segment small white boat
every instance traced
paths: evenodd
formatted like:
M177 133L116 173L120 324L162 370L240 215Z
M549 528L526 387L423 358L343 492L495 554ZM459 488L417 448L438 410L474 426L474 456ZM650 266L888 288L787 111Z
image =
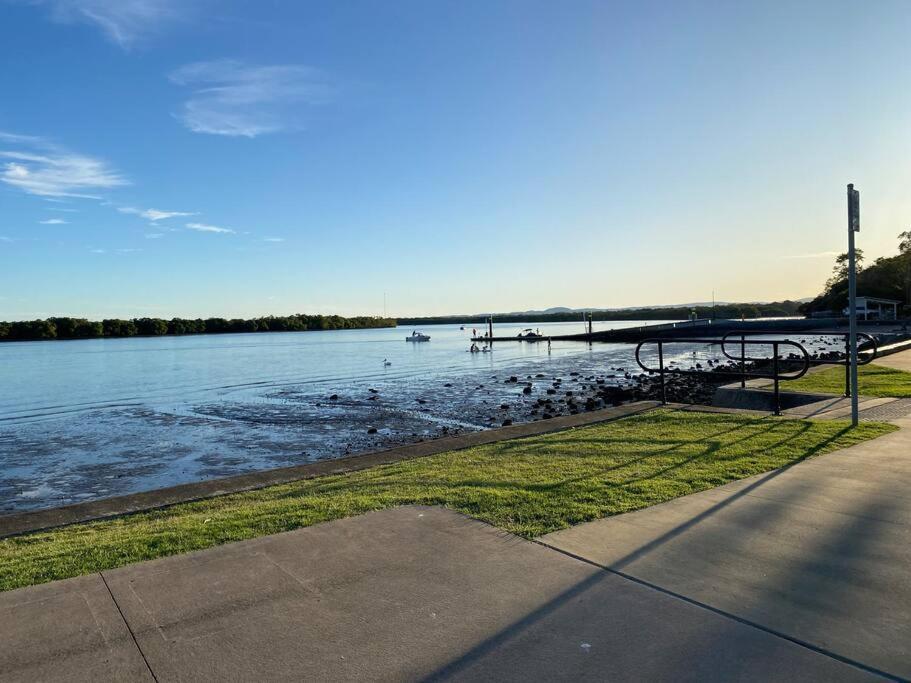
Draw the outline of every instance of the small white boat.
M406 341L415 342L423 342L430 341L430 336L424 334L417 331L413 331L412 335L406 337Z

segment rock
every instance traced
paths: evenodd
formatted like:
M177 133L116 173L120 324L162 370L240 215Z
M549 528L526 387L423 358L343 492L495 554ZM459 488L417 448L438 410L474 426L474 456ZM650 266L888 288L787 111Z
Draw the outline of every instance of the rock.
M509 409L509 405L504 403L500 405L500 409L503 410L507 410Z
M509 426L513 424L513 421L510 419L506 419L502 421L502 426Z
M532 393L532 388L531 386L527 386L523 388L523 394L525 394L527 395Z
M367 430L368 435L369 434L377 434L378 430L376 429L378 428L372 427Z
M337 394L333 394L328 398L333 401L338 400L338 398L339 398Z
M443 386L447 388L453 387L452 386L452 384L450 383L445 383Z

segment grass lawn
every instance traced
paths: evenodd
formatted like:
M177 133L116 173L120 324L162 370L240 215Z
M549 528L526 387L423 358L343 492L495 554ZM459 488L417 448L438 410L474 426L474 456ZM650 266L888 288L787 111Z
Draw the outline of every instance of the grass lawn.
M858 381L859 395L871 397L891 397L902 398L911 397L911 372L886 367L874 364L858 366ZM843 367L837 366L822 371L810 373L797 381L781 383L782 390L815 393L843 394L845 387L845 371Z
M436 455L342 475L335 475L174 506L160 510L0 540L0 591L120 566L128 563L195 550L380 509L407 504L444 505L528 538L592 519L630 511L786 465L893 431L894 425L867 422L854 429L842 421L800 421L766 417L659 410L608 423Z

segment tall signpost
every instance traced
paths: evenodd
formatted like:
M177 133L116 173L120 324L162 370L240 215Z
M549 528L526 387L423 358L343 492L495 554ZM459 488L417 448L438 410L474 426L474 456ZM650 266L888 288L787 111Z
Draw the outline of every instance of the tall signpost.
M849 350L850 384L852 425L857 426L858 422L858 369L856 283L855 233L860 230L860 202L859 191L855 190L853 184L847 184L848 213L848 264Z

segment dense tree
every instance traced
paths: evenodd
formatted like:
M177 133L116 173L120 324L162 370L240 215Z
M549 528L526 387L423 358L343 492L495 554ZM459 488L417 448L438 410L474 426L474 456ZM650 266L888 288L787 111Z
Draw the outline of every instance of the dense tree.
M0 322L0 341L116 337L199 334L295 331L356 328L395 327L396 321L388 318L368 317L343 318L338 316L305 315L300 314L289 316L272 316L256 319L237 319L211 318L206 320L173 318L169 321L155 318L141 318L129 320L107 319L100 322L68 317L55 317L45 320L10 322Z
M110 319L105 319L102 323L103 336L108 337L126 337L135 336L138 332L137 328L134 322L130 320Z
M911 230L899 235L899 255L879 258L867 268L859 270L857 278L858 295L898 300L904 303L904 316L911 312L907 304L911 301ZM833 276L826 282L825 291L810 302L801 307L803 313L831 313L839 316L848 303L848 288L846 264L847 258L843 253L836 260L833 270Z
M825 287L827 292L848 279L849 257L848 253L842 253L836 257L833 269L833 273L827 281ZM863 271L864 254L862 249L855 249L855 269L858 274Z
M900 254L904 254L911 253L911 230L900 233L898 237L900 241L899 244L899 250Z
M19 321L11 323L9 332L8 339L13 340L35 340L52 339L56 338L56 325L50 320L35 320L33 321Z

